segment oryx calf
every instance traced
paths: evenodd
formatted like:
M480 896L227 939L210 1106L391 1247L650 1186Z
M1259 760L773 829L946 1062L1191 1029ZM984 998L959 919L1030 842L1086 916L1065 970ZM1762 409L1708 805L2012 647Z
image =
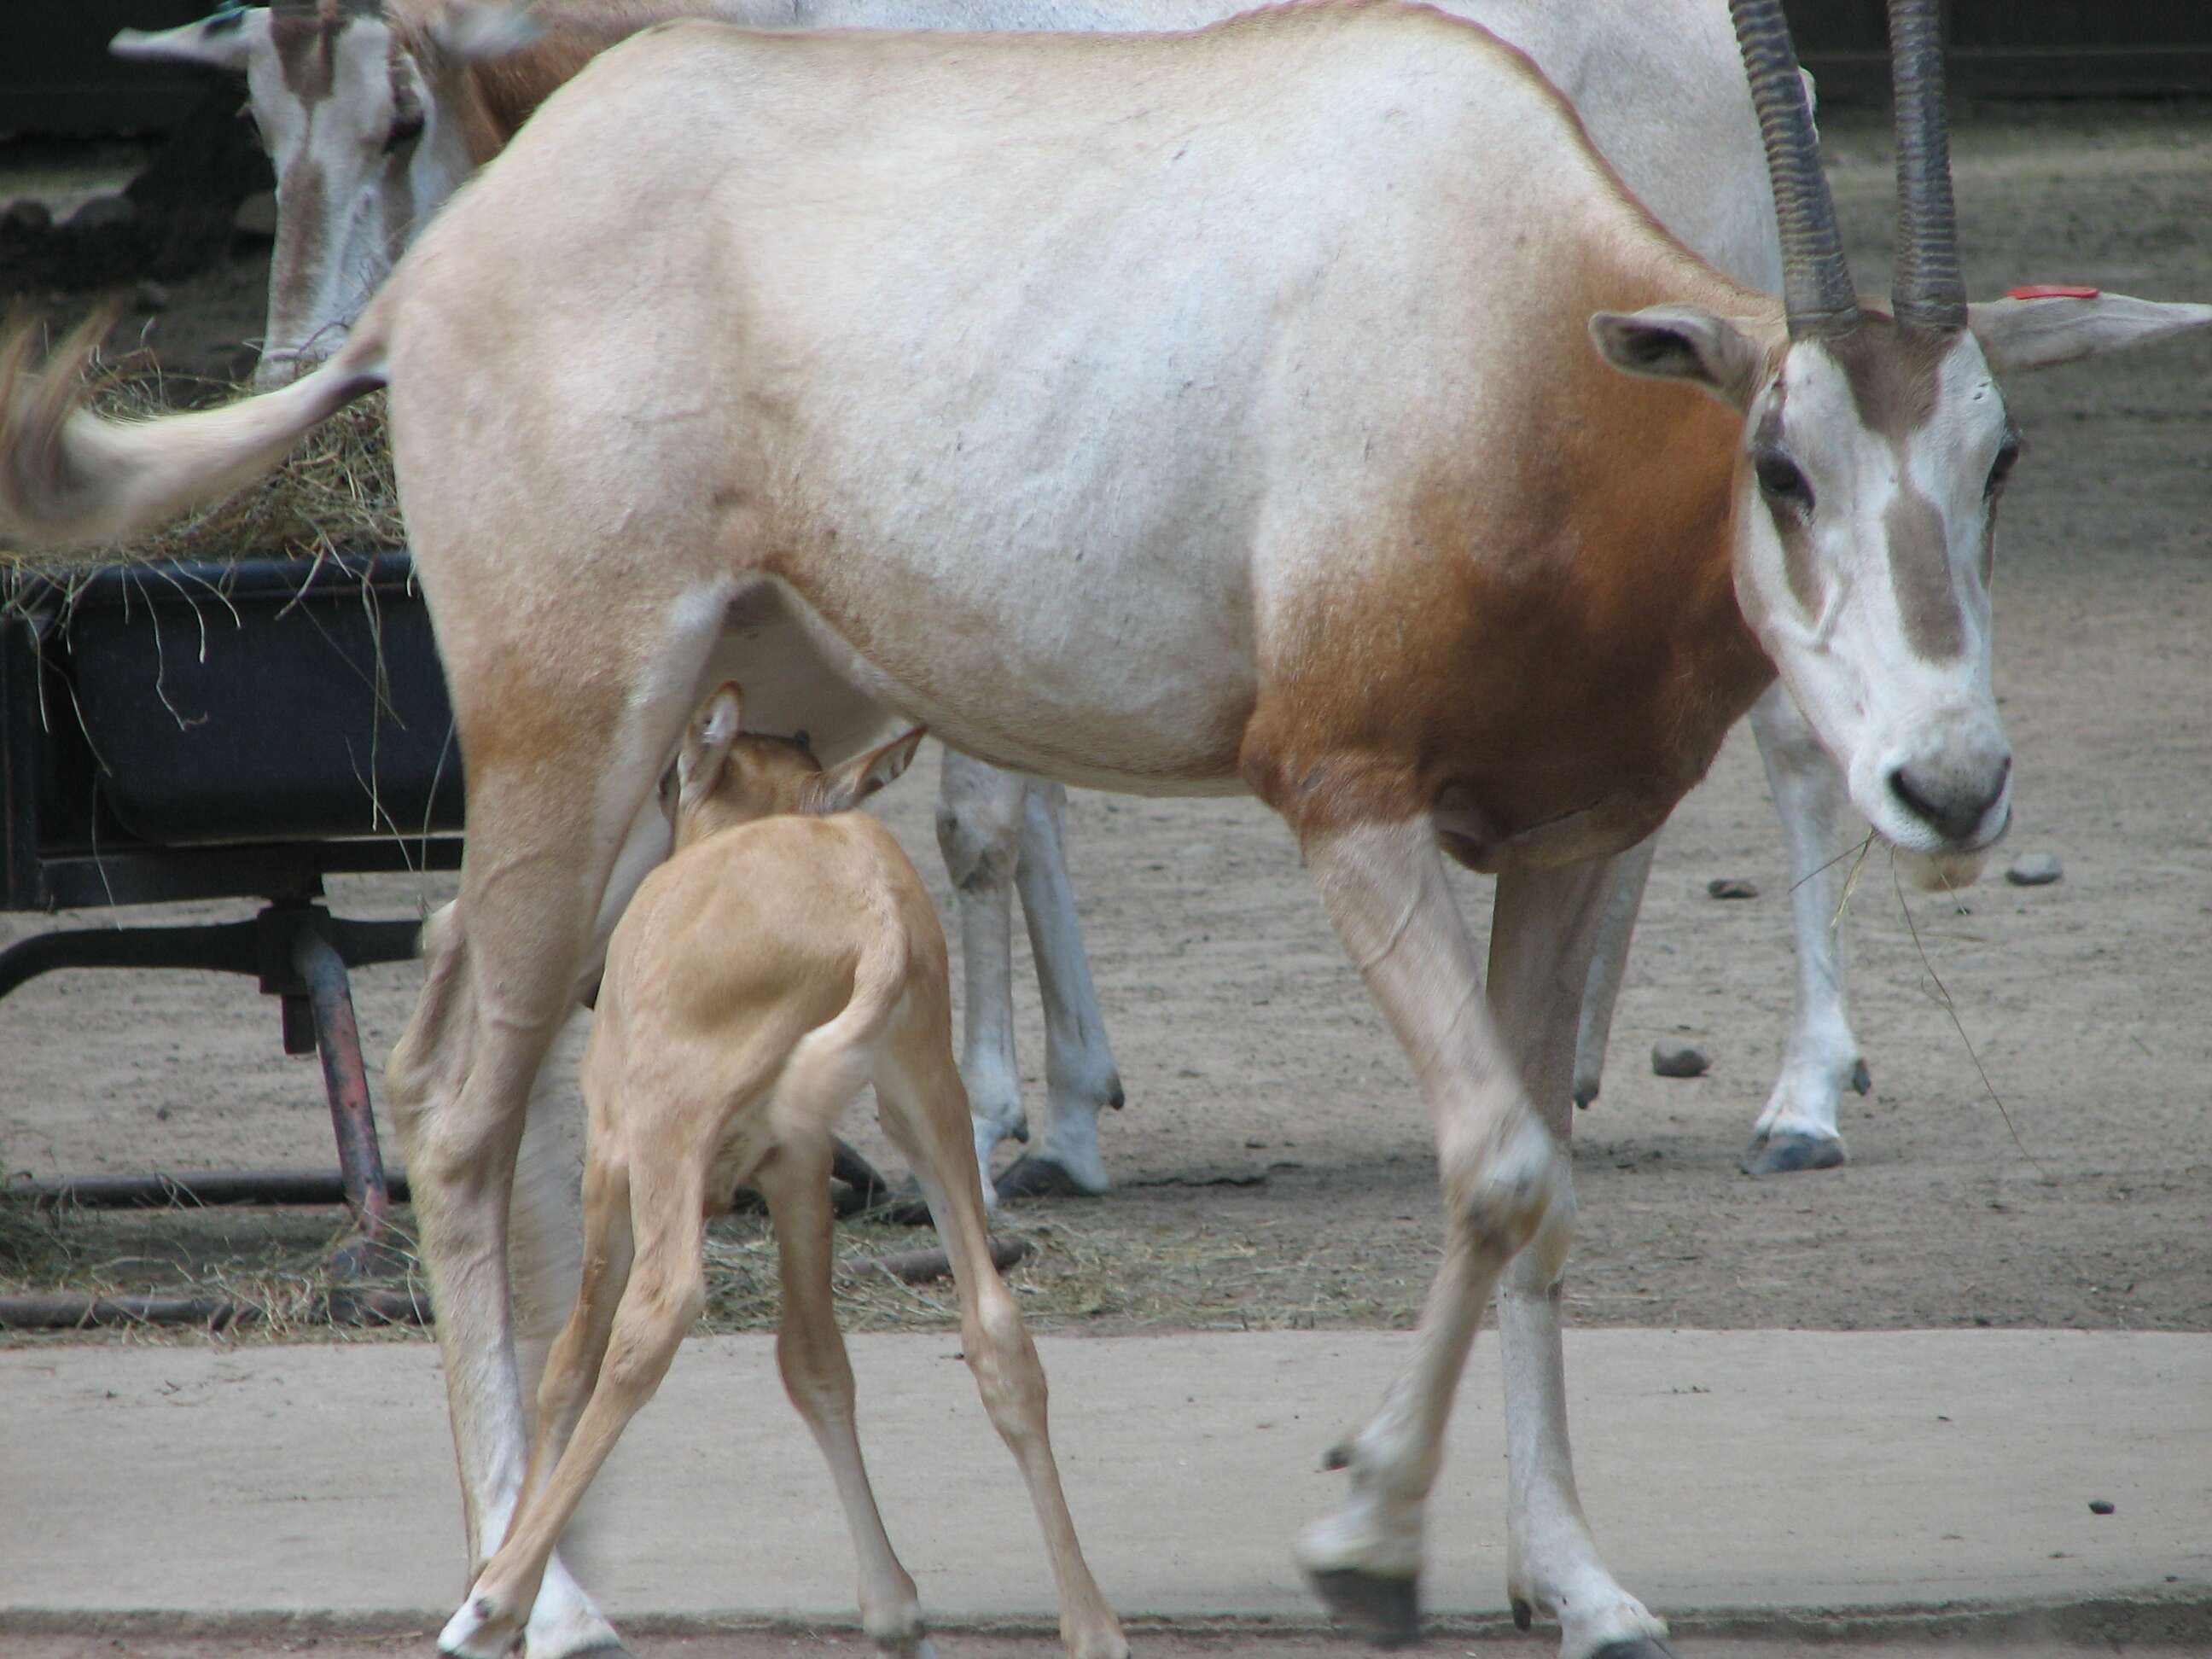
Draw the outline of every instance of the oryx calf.
M800 741L742 732L738 689L726 684L709 698L684 735L672 780L673 857L646 879L612 937L582 1076L588 1113L583 1289L549 1359L522 1496L503 1541L439 1638L446 1653L495 1659L521 1634L557 1540L623 1427L654 1391L704 1304L703 1223L741 1183L757 1186L771 1206L783 1285L778 1357L788 1394L828 1459L860 1563L860 1600L865 1629L889 1653L928 1654L915 1584L896 1558L874 1504L855 1431L853 1376L831 1305L830 1137L838 1115L866 1084L874 1085L884 1127L915 1170L956 1273L965 1354L995 1428L1014 1452L1038 1513L1059 1588L1063 1640L1078 1659L1121 1659L1128 1648L1083 1558L1048 1444L1046 1381L1017 1307L992 1261L965 1095L951 1051L946 946L931 902L914 867L881 823L850 808L904 771L923 736L918 728L825 772Z

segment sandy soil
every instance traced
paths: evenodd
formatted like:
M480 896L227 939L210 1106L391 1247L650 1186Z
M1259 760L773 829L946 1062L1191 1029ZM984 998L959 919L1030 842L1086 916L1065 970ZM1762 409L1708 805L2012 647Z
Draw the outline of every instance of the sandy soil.
M2055 887L1978 889L1964 913L1914 896L1922 959L1883 866L1871 864L1852 908L1855 1009L1875 1091L1847 1108L1848 1169L1753 1182L1735 1162L1777 1066L1790 1003L1783 857L1752 744L1741 732L1667 833L1616 1028L1605 1096L1577 1126L1581 1237L1569 1294L1577 1320L1618 1324L1859 1328L1993 1324L2203 1329L2212 1324L2212 339L2016 380L2007 391L2030 444L2003 511L1998 683L2021 765L2015 853L2056 852L2067 873ZM1438 1229L1428 1136L1401 1058L1328 933L1283 830L1253 803L1168 803L1088 795L1071 804L1070 848L1095 968L1131 1103L1105 1133L1121 1190L1069 1218L1088 1237L1185 1252L1199 1288L1176 1305L1176 1323L1305 1319L1393 1323L1412 1316ZM275 1012L243 981L177 974L74 974L40 981L0 1005L0 1158L18 1171L329 1164L315 1068L280 1055ZM2212 298L2212 107L2157 105L2112 109L2013 109L1964 124L1955 140L1969 283L1984 294L2023 281L2085 280L2153 297ZM1887 141L1860 117L1830 119L1840 194L1863 286L1886 287ZM416 975L399 966L358 976L362 1027L380 1055L404 1019ZM893 791L885 812L939 890L926 776ZM440 883L349 882L340 906L356 915L404 915ZM1711 1073L1686 1083L1650 1074L1653 1039L1680 1032L1711 1048ZM1094 1312L1108 1328L1144 1320L1144 1298L1102 1285ZM1717 904L1704 894L1712 876L1750 877L1759 899ZM241 333L257 325L258 297L221 273ZM46 927L106 921L0 917L0 941ZM2009 1121L1932 989L1938 975ZM187 334L177 295L154 331ZM1024 1063L1042 1068L1030 996ZM1468 908L1486 913L1487 884L1468 878ZM177 915L246 915L245 906L198 906Z

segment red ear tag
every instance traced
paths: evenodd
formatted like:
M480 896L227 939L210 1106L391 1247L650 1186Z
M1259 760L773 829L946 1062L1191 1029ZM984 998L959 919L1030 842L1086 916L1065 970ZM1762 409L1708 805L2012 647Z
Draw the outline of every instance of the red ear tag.
M2099 297L2100 290L2095 287L2056 284L2037 284L2014 287L2008 290L2007 297L2022 301L2063 297L2084 299Z

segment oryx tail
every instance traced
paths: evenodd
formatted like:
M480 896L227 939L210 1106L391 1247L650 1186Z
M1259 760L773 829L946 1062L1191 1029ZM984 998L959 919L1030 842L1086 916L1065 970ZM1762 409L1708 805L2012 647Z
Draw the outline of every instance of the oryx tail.
M193 507L216 501L270 471L305 433L348 404L384 386L386 303L371 303L343 349L319 368L284 388L215 408L139 420L114 420L88 408L83 372L101 330L97 321L76 330L37 374L32 371L34 329L21 326L0 343L0 538L34 546L125 542Z

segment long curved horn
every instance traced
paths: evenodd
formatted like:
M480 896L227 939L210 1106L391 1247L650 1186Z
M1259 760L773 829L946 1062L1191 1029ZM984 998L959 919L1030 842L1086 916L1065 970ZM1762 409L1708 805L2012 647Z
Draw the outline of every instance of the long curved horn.
M1893 313L1901 325L1930 331L1955 332L1967 325L1967 307L1957 255L1955 216L1948 161L1941 19L1932 0L1889 0L1888 14L1894 88L1899 216L1893 295Z
M1790 36L1778 0L1730 0L1730 10L1765 149L1776 204L1783 258L1785 306L1790 337L1839 337L1857 328L1858 313L1856 293L1843 255L1835 211L1820 163L1818 143Z

